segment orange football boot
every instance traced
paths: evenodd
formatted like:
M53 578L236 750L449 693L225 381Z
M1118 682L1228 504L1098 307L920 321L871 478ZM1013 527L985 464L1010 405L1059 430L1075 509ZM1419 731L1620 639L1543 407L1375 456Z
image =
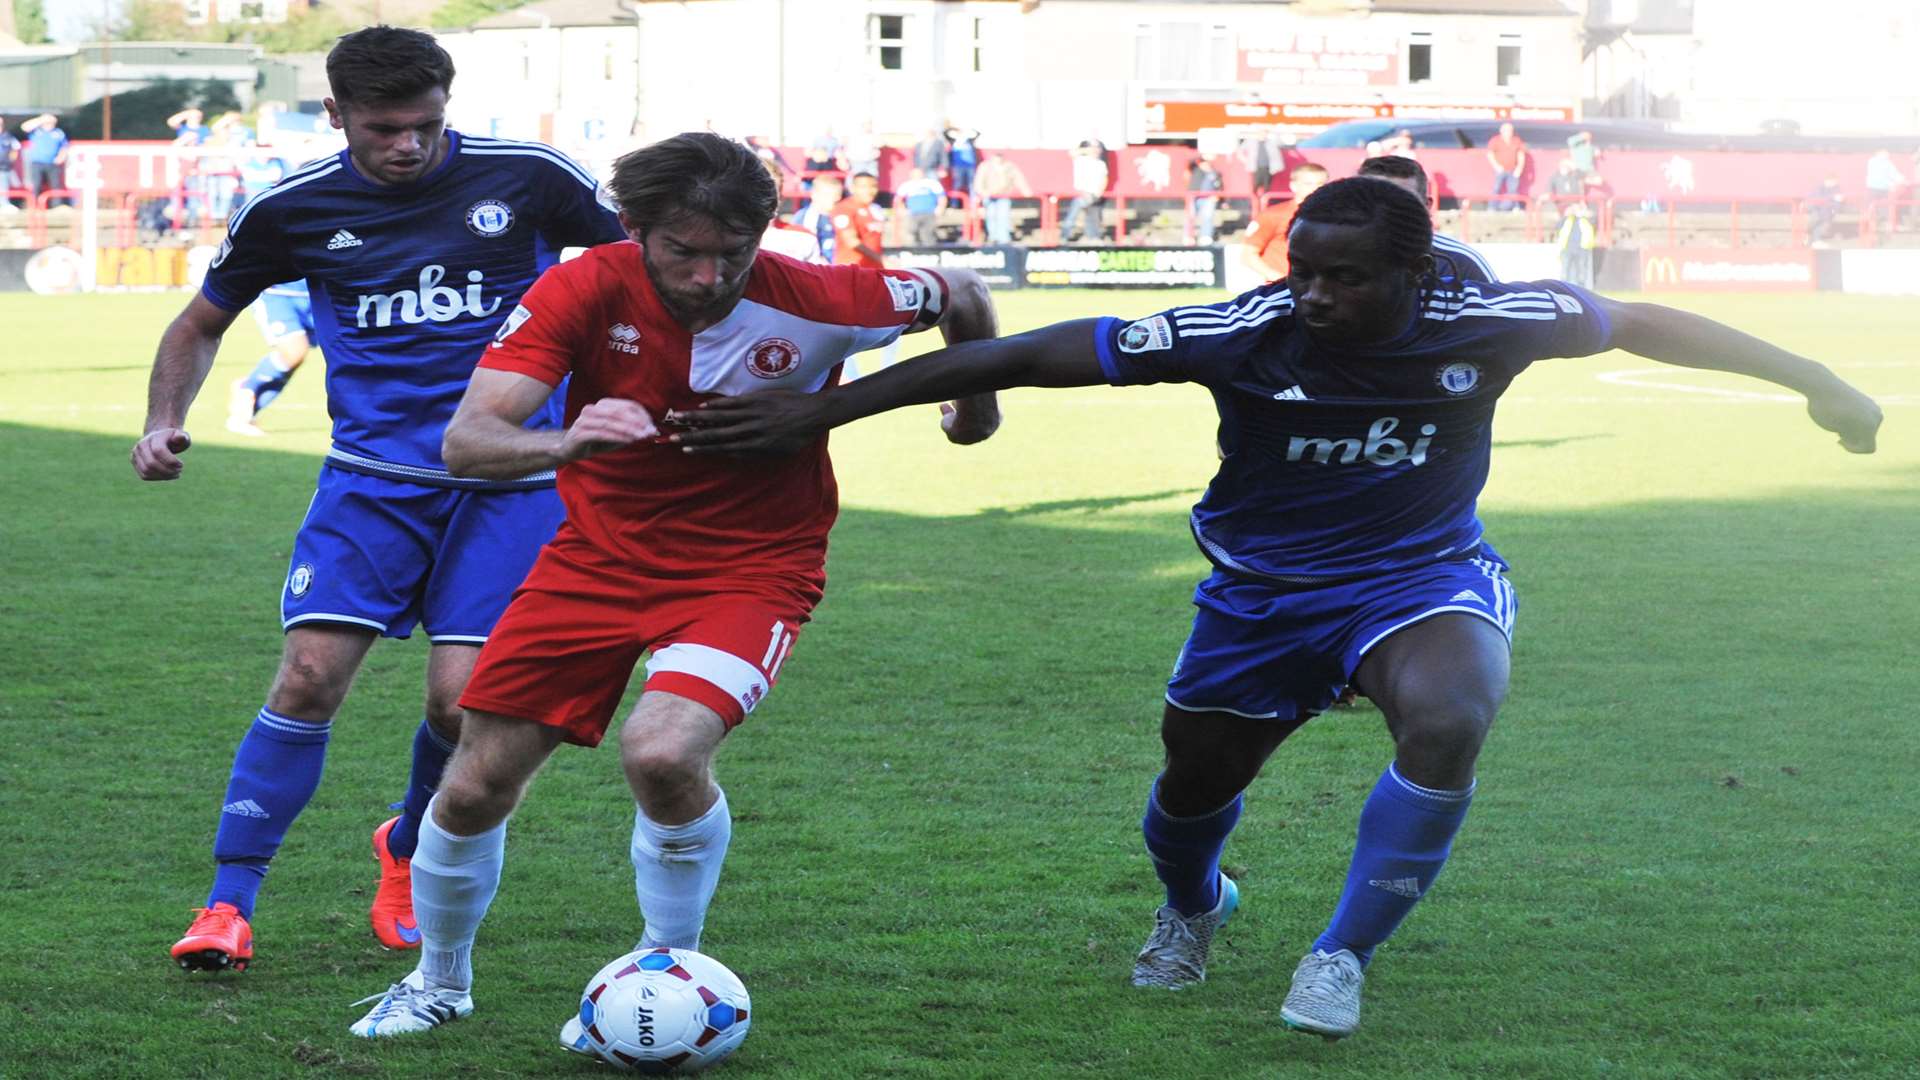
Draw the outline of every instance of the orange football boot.
M377 939L386 948L396 950L410 950L420 948L421 936L414 917L411 895L410 859L397 859L390 852L387 843L390 832L400 819L396 816L377 827L372 836L373 848L381 867L381 876L370 911L371 924Z
M171 955L182 969L217 971L230 969L243 972L249 965L252 957L252 935L250 925L233 904L219 901L210 907L194 909L197 914L186 935L171 948Z

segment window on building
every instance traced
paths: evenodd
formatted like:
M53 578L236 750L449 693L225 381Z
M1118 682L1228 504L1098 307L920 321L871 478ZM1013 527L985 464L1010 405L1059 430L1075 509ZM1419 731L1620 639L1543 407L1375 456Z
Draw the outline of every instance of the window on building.
M209 0L184 0L183 7L185 21L190 25L199 25L207 22L209 15Z
M521 55L522 81L526 82L531 80L532 59L532 46L530 42L522 41L520 51Z
M880 70L893 71L904 70L906 55L906 37L910 19L903 15L869 14L867 22L868 55L871 63Z
M1235 72L1234 35L1227 25L1190 22L1136 23L1135 78L1162 81L1231 81Z
M985 57L986 19L979 17L972 18L971 69L975 73L985 71Z
M603 80L610 82L614 79L615 58L613 45L609 43L603 47Z
M1497 84L1504 87L1513 85L1520 81L1522 73L1522 38L1516 34L1501 34L1499 40L1497 54Z
M1432 34L1428 32L1414 32L1409 34L1407 50L1407 82L1416 84L1432 81Z

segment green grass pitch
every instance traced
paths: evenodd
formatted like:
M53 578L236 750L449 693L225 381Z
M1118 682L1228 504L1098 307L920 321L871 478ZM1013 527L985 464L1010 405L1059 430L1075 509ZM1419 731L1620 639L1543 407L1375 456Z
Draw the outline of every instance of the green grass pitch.
M1361 1033L1340 1045L1285 1033L1276 1017L1294 963L1332 910L1363 795L1391 752L1379 715L1367 707L1326 716L1295 735L1256 784L1226 859L1245 896L1202 986L1176 994L1134 991L1125 978L1160 897L1136 825L1158 758L1159 698L1204 568L1182 520L1212 471L1212 416L1205 392L1183 387L1011 392L1002 433L976 449L945 446L930 408L870 419L833 436L846 510L834 535L829 594L771 697L720 756L737 830L706 941L753 993L753 1033L722 1075L741 1078L1212 1077L1920 1077L1920 857L1916 856L1920 610L1920 311L1910 300L1809 296L1677 300L1831 364L1888 405L1880 455L1854 458L1764 386L1615 355L1536 365L1503 402L1483 515L1521 594L1513 692L1481 762L1482 790L1444 877L1370 969ZM367 837L402 790L426 647L421 639L376 647L337 723L325 783L283 850L260 901L255 967L239 977L187 977L165 955L209 881L209 847L233 746L260 703L278 654L277 593L326 435L320 371L304 371L252 441L221 430L224 389L261 351L249 319L238 323L190 423L199 440L178 483L140 485L127 467L154 342L181 295L0 299L0 1077L596 1076L605 1070L562 1052L554 1037L587 975L632 944L638 929L626 851L632 809L612 750L559 752L511 826L504 887L477 944L476 1014L442 1033L375 1045L351 1038L352 1002L402 976L412 961L379 949L365 924L374 868ZM1093 313L1145 314L1193 294L1027 293L1000 297L1008 329Z

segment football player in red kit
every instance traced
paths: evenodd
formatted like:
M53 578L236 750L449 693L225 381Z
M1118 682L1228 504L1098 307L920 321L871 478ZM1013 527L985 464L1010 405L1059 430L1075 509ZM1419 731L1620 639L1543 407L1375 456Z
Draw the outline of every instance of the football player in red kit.
M949 343L995 335L995 315L985 287L972 273L811 265L758 250L777 205L776 187L750 148L711 134L692 132L632 152L617 162L608 187L631 241L601 246L546 273L523 298L481 360L444 440L445 460L458 476L520 476L555 469L567 516L490 637L460 703L466 709L462 738L427 814L413 866L415 912L423 938L420 964L352 1028L367 1038L423 1031L472 1011L470 945L499 881L506 820L541 764L561 741L597 745L643 652L649 652L643 694L620 734L622 764L638 805L631 849L646 946L696 947L732 831L727 803L710 767L720 740L765 697L823 589L827 535L837 513L837 492L824 437L790 457L689 456L663 438L662 427L711 397L775 389L817 391L834 385L846 356L937 325ZM941 419L949 440L966 444L988 438L1000 419L992 394L959 400ZM530 431L521 424L568 376L565 431ZM562 1029L563 1044L582 1047L577 1017Z

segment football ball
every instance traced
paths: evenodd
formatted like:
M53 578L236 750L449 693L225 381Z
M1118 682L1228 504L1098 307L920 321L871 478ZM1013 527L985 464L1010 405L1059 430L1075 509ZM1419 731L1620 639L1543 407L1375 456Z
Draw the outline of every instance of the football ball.
M697 1072L712 1066L729 1056L743 1042L749 1028L749 996L743 984L726 966L708 956L690 950L664 947L634 951L607 964L586 983L578 1014L589 1046L603 1060L617 1067L656 1074Z

